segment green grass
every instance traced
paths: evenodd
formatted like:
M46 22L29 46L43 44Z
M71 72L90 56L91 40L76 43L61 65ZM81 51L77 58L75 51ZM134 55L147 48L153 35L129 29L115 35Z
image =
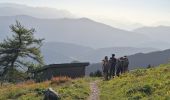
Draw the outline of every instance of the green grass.
M170 100L170 64L165 64L167 65L160 65L160 66L156 68L144 69L139 69L132 71L129 73L124 74L109 81L101 81L103 82L99 83L100 91L100 96L101 100Z
M39 83L29 82L25 82L21 84L11 84L0 86L0 100L6 100L10 99L17 100L42 100L44 91L50 87L52 87L55 91L59 93L62 100L85 100L89 97L90 93L90 89L89 84L91 81L100 80L98 84L99 85L100 93L100 100L170 100L170 64L165 64L167 65L160 65L160 66L156 68L144 69L140 69L134 70L128 73L124 74L109 81L102 81L102 78L80 78L72 80L67 78L56 78L50 81Z
M86 100L90 93L89 82L94 80L96 79L90 78L78 78L80 79L70 80L67 82L60 84L51 84L51 81L44 82L40 83L28 82L21 84L13 84L5 85L0 87L0 100L14 99L17 100L42 100L43 98L43 91L50 87L52 87L55 91L59 93L62 100Z

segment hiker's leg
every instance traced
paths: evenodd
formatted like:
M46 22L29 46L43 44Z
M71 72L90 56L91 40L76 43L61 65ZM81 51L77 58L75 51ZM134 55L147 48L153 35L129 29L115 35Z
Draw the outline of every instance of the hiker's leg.
M111 79L113 73L113 69L111 68L109 71L109 78Z
M119 66L116 71L116 76L119 76L120 70Z
M107 79L108 75L107 77L107 72L104 72L104 80L108 80Z
M113 68L113 73L112 71L113 78L115 75L115 65Z
M109 80L109 73L107 71L106 76L106 80Z

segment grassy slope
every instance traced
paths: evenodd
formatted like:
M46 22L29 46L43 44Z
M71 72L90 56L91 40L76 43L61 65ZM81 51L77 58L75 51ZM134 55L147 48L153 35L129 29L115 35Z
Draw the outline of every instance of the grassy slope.
M100 93L100 100L137 100L141 99L148 100L170 100L170 65L166 64L168 65L162 65L159 67L155 68L135 70L129 73L124 74L109 81L102 81L99 83ZM87 99L90 94L89 82L100 78L81 78L79 79L72 80L62 84L55 84L55 81L52 85L51 83L53 82L49 81L40 83L28 83L18 84L16 85L12 84L0 87L0 100L14 99L19 100L42 100L43 96L43 91L50 87L51 87L60 94L62 100L83 100Z
M78 79L69 81L65 83L59 85L57 84L51 84L51 81L49 81L41 83L26 83L14 85L1 86L0 89L0 100L14 99L19 100L42 100L43 96L43 91L48 88L51 87L61 95L62 100L78 100L82 99L82 100L86 99L89 95L90 91L89 84L89 82L93 80L92 79L86 78L82 79Z
M129 73L123 75L118 78L118 77L109 81L104 81L99 84L100 90L101 91L100 96L101 100L137 100L141 99L146 100L170 100L170 64L166 64L168 65L160 65L159 67L155 68L135 70Z

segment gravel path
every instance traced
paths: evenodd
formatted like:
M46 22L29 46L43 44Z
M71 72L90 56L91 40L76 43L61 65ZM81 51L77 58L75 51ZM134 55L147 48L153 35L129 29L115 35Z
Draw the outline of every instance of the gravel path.
M99 81L93 81L95 82L91 82L90 85L91 93L89 98L87 99L90 100L100 100L99 97L99 92L100 94L97 84Z

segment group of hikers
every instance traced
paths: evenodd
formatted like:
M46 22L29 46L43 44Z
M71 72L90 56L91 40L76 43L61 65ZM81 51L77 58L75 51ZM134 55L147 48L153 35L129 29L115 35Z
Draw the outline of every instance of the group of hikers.
M103 71L103 75L105 80L108 80L112 78L113 77L114 79L115 76L119 76L119 75L128 71L129 60L128 60L127 56L121 57L117 59L116 57L115 59L115 54L112 54L112 58L111 56L109 60L108 57L109 56L104 56L106 57L102 60L103 62L103 68L102 66Z

